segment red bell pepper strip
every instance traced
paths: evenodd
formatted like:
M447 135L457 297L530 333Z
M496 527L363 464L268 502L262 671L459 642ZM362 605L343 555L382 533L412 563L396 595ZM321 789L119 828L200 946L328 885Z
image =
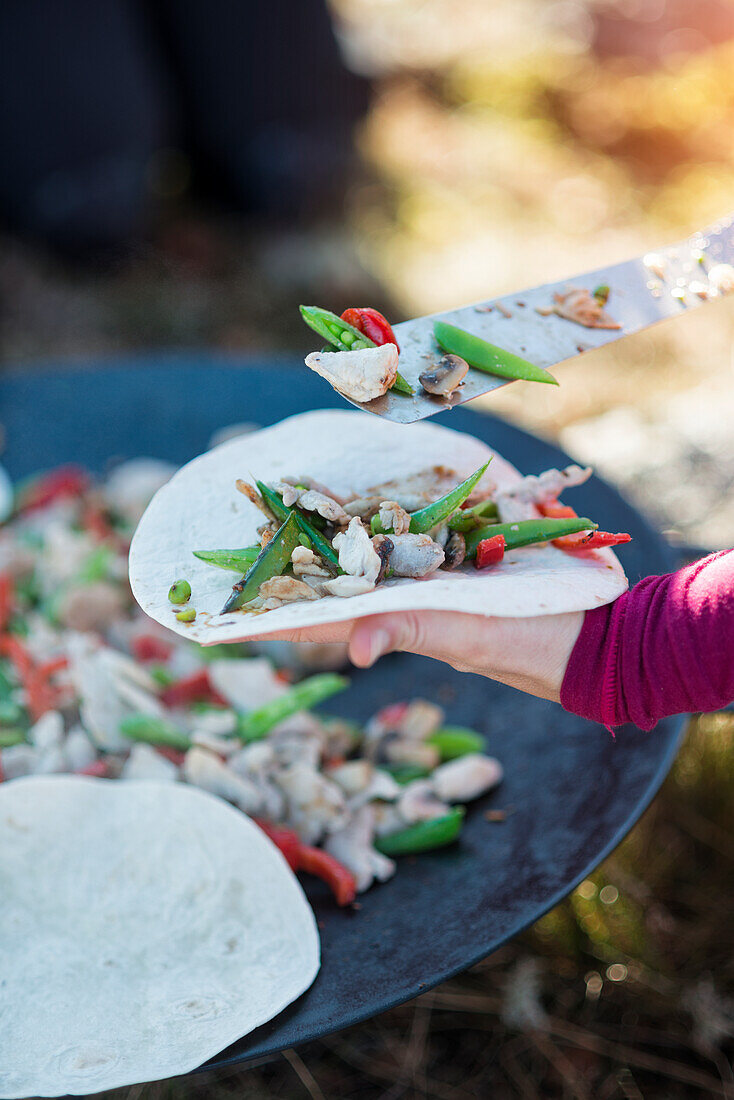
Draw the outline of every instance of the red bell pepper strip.
M79 466L69 464L57 468L41 476L30 484L20 493L17 505L17 511L26 512L42 508L58 500L79 497L88 489L90 482L87 472Z
M59 668L52 667L48 673L43 666L37 666L22 641L16 635L6 634L0 636L0 654L9 658L13 664L17 674L26 693L28 710L32 720L36 721L49 710L55 709L59 702L59 689L49 683L49 676Z
M166 745L156 745L155 750L157 753L179 767L183 765L185 758L185 752Z
M565 551L590 550L623 544L631 541L631 536L627 533L611 533L598 531L582 532L562 537L553 541L553 545ZM570 506L561 504L558 500L539 503L537 506L543 515L552 518L572 518L578 515Z
M104 760L96 760L77 770L74 774L93 777L106 778L108 775L108 763Z
M0 632L4 631L8 625L13 613L15 600L15 588L13 579L7 572L0 574Z
M480 569L499 564L504 558L506 543L504 535L500 534L481 540L477 545L477 551L475 561L476 568Z
M167 686L160 695L161 701L167 706L172 707L189 705L194 702L206 702L222 706L229 706L226 700L213 689L207 669L202 669Z
M117 535L104 510L97 506L91 504L84 509L81 522L84 530L91 534L95 539L101 542L117 540Z
M130 647L134 659L142 663L153 662L166 662L172 654L172 647L157 636L150 634L141 634L131 640Z
M405 716L408 710L408 702L398 702L384 707L375 714L373 721L376 726L391 728L398 726Z
M353 874L340 862L323 850L303 844L297 834L291 829L273 825L260 819L255 819L257 824L280 850L292 870L305 872L319 878L329 886L338 905L345 906L352 903L356 896L356 881Z
M392 327L385 317L378 311L370 307L350 307L341 314L341 319L361 332L377 345L381 346L390 343L395 344L400 349Z

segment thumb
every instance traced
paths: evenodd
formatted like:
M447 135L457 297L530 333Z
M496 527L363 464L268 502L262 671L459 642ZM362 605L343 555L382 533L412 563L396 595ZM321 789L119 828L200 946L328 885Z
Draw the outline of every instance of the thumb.
M373 616L356 621L349 641L349 653L352 663L359 667L371 667L382 655L395 651L423 652L424 632L420 614L415 612L401 612Z

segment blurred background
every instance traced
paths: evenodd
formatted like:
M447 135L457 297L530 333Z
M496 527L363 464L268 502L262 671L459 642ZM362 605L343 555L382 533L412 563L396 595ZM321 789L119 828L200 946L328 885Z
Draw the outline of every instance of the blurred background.
M311 343L296 310L300 300L329 306L375 305L395 320L511 291L656 249L734 210L734 0L317 0L206 0L7 0L0 8L0 307L3 368L29 369L39 361L103 364L120 351L202 347L247 354L305 352ZM617 854L531 932L466 976L361 1028L243 1075L125 1091L125 1097L236 1094L243 1097L592 1097L596 1099L733 1096L734 962L733 715L696 720L665 791ZM515 385L490 397L491 409L559 442L623 489L676 542L713 549L734 543L734 300L723 300L560 368L561 390Z

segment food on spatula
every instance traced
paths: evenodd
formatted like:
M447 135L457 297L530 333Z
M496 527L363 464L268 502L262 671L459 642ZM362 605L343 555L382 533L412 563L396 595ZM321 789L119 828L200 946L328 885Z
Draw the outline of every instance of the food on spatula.
M252 635L350 619L379 612L428 608L494 615L533 615L586 608L614 598L626 585L613 554L565 554L552 541L578 534L581 550L593 548L585 541L598 525L592 517L542 515L539 505L552 505L563 490L585 482L591 472L574 466L524 478L477 439L433 425L398 426L361 413L325 412L304 414L217 448L184 467L152 502L132 542L130 574L133 591L143 608L160 622L201 642L237 641ZM179 623L167 595L172 582L183 577L190 583L197 618L190 624ZM504 555L479 544L501 535ZM627 538L606 536L606 546ZM229 571L241 573L233 587Z

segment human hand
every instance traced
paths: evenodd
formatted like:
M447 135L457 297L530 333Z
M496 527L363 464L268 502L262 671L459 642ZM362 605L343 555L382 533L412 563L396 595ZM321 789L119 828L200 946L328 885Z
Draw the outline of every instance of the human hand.
M360 619L261 636L295 642L348 642L350 660L358 667L370 667L382 655L396 651L407 651L443 661L459 671L477 673L537 696L558 701L567 664L583 623L584 612L575 612L526 618L488 617L449 611L411 611L386 613Z

